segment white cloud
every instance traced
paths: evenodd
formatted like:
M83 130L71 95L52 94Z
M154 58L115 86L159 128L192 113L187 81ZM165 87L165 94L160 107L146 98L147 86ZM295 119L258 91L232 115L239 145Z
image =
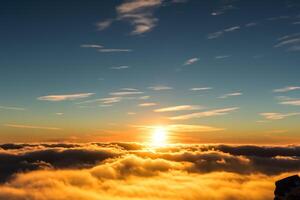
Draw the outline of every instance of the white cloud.
M218 55L220 56L215 56L215 59L224 59L232 56L230 55Z
M96 93L77 93L75 94L71 94L55 95L50 95L38 97L38 100L51 101L59 101L70 100L74 100L78 99L85 98L89 97L95 94Z
M9 110L22 111L27 110L25 108L19 107L4 106L0 106L0 111L1 109L5 110Z
M211 110L206 111L202 112L198 112L190 114L174 116L169 118L171 120L186 120L194 118L210 117L215 116L219 116L229 114L231 112L240 109L237 107L232 107L230 108L226 108Z
M223 31L219 31L212 33L208 34L207 38L210 39L215 39L221 37L223 35Z
M195 63L199 61L199 58L193 57L195 58L191 58L187 60L184 64L185 65L190 65Z
M138 91L138 89L134 88L122 88L119 90L128 91Z
M117 96L122 96L133 95L142 94L145 92L137 91L122 91L118 92L114 92L110 93L110 95Z
M64 115L65 114L61 112L57 112L57 113L54 114L60 116Z
M105 29L109 27L110 27L114 20L112 19L107 19L103 21L97 23L96 25L98 29L99 31L100 29L100 31Z
M219 98L224 99L230 97L236 96L240 96L243 94L240 92L233 92L235 93L231 93L225 94L217 98Z
M103 48L103 46L98 44L82 44L81 47L84 48L94 48L98 49Z
M141 107L145 107L156 106L157 104L158 103L150 102L145 102L147 103L142 103L137 106Z
M154 110L154 112L167 112L182 111L197 110L202 109L202 107L201 106L193 105L180 105L178 106L166 107Z
M112 67L109 69L118 70L127 69L131 67L127 66L119 66L117 67Z
M99 52L106 53L121 52L130 52L133 50L131 49L127 49L113 48L110 48L106 49L98 49Z
M271 112L269 113L261 113L259 114L265 118L265 119L270 120L278 120L293 116L300 115L300 113L275 113Z
M152 86L147 88L155 91L166 90L170 90L174 88L167 86Z
M286 51L299 51L300 49L300 33L296 33L292 34L283 36L278 39L278 43L275 45L273 46L276 48L280 47L284 47L288 50Z
M150 96L142 96L138 98L141 100L146 100L150 98Z
M230 32L235 31L241 28L239 27L241 26L232 26L234 27L230 27L223 30L226 32Z
M196 88L191 88L188 90L193 91L201 91L214 89L211 87L194 87Z
M31 125L15 124L5 124L3 125L8 127L15 128L21 128L32 129L36 129L51 130L61 130L61 128L52 127L36 126Z
M294 99L296 100L291 100L280 102L280 104L285 105L291 105L296 106L300 106L300 99Z
M252 27L257 25L259 24L255 22L251 22L246 24L245 23L245 27Z
M272 91L277 93L281 92L287 92L295 90L300 90L300 87L298 86L287 86L287 87L276 89Z

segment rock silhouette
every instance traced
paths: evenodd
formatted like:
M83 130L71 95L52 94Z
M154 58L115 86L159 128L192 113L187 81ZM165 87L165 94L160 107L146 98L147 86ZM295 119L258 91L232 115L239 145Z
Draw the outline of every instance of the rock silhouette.
M275 191L274 192L275 196L274 200L300 200L300 178L298 175L294 175L280 180L275 183L276 187Z

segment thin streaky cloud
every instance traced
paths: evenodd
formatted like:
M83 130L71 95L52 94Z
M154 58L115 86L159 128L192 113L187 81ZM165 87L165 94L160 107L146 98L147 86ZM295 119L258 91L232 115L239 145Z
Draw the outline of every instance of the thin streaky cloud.
M283 92L287 92L295 90L300 90L300 86L288 86L286 87L272 90L274 91L272 92L278 93Z
M231 93L225 94L217 98L223 99L236 96L239 96L244 95L240 92L234 92L236 93Z
M183 111L198 110L202 109L203 107L196 105L179 105L177 106L168 107L160 108L153 111L156 112L168 112Z
M158 103L150 102L145 102L147 103L142 103L137 106L142 107L147 107L156 106L157 104Z
M283 101L278 104L287 105L300 106L300 99L296 99L294 100Z
M190 65L195 63L199 61L199 58L195 57L193 58L191 58L187 60L184 64L185 65Z
M36 129L51 130L61 130L61 128L53 127L36 126L31 125L15 124L4 124L4 126L14 128L19 128L32 129Z
M167 90L171 90L174 88L167 86L150 86L152 87L148 87L148 89L156 91Z
M110 93L110 95L115 96L120 96L135 95L142 94L145 92L135 91L123 91L119 92L114 92Z
M218 31L216 32L215 32L208 34L207 38L210 39L215 39L221 37L223 35L223 31Z
M230 27L223 30L226 32L232 32L240 29L240 26L234 26L232 27Z
M215 56L215 59L223 59L231 57L231 55L218 55L220 56Z
M134 112L127 112L127 115L136 115L136 113Z
M126 49L114 48L105 49L107 48L103 49L98 49L99 52L106 53L121 52L130 52L134 50L130 49Z
M119 90L128 91L138 91L138 89L134 88L122 88Z
M125 66L112 67L109 69L118 70L127 69L131 67L127 66L123 65Z
M227 115L228 114L231 112L239 109L239 107L229 107L231 108L226 108L210 110L202 112L198 112L189 114L183 115L174 116L169 118L171 120L186 120L196 118L210 117L215 116Z
M170 132L180 132L187 133L198 132L210 132L221 131L225 130L224 128L220 128L203 125L199 125L183 124L170 124L168 125L164 125L165 129L167 129L169 133ZM139 129L152 130L156 128L156 126L146 125L131 125L131 127L137 128Z
M75 104L82 104L97 103L99 102L105 104L110 104L119 102L123 99L120 97L109 97L105 98L102 98L89 100L77 103Z
M82 44L81 47L84 48L94 48L99 49L103 48L103 46L98 44Z
M188 90L193 91L202 91L214 89L211 87L194 87L196 88L191 88Z
M246 24L245 23L245 27L250 27L257 26L259 24L255 22L251 22Z
M55 95L50 95L38 97L38 100L49 101L60 101L71 100L75 100L89 97L95 94L96 93L77 93L75 94L71 94Z
M4 106L0 106L0 111L1 109L6 110L10 110L21 111L25 111L26 109L27 108L18 107Z
M106 20L96 23L96 26L99 31L101 31L109 27L110 27L114 20L112 19L106 19Z
M277 120L284 119L288 117L300 115L300 113L279 113L272 112L268 113L260 113L261 116L268 120Z
M142 96L138 98L141 100L146 100L152 97L148 96Z

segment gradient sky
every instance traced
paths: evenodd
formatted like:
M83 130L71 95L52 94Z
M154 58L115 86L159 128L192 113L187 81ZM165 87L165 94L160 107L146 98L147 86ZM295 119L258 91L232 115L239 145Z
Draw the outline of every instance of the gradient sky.
M293 143L300 142L299 132L300 106L300 4L298 0L264 1L221 0L217 1L177 0L121 1L117 0L89 1L58 1L32 0L23 1L11 0L2 2L0 9L0 35L1 39L0 52L0 140L4 142L51 141L147 141L149 128L158 125L168 127L170 142L201 142L256 143Z

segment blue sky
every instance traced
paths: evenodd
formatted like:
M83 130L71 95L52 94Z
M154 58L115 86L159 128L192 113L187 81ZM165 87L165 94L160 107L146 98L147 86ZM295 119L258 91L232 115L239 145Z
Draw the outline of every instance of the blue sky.
M300 109L300 67L300 6L298 1L239 1L153 0L107 1L5 1L0 9L1 38L0 53L0 136L2 140L22 141L33 135L34 140L43 140L60 138L85 138L101 140L107 131L122 132L131 135L129 140L136 140L140 130L132 130L132 127L157 124L172 125L194 125L195 133L182 132L181 137L190 137L189 141L203 141L222 142L222 138L227 142L234 142L240 137L245 142L268 142L293 141L298 137L299 131L298 125ZM186 120L173 122L172 116L196 114ZM167 112L155 112L156 109L174 107L175 111ZM216 132L209 128L199 133L200 125L223 130ZM233 109L219 114L214 111L219 109ZM212 116L202 116L204 112L213 112ZM185 107L175 108L184 104L192 107ZM123 136L110 139L123 140ZM125 93L113 94L120 91Z

